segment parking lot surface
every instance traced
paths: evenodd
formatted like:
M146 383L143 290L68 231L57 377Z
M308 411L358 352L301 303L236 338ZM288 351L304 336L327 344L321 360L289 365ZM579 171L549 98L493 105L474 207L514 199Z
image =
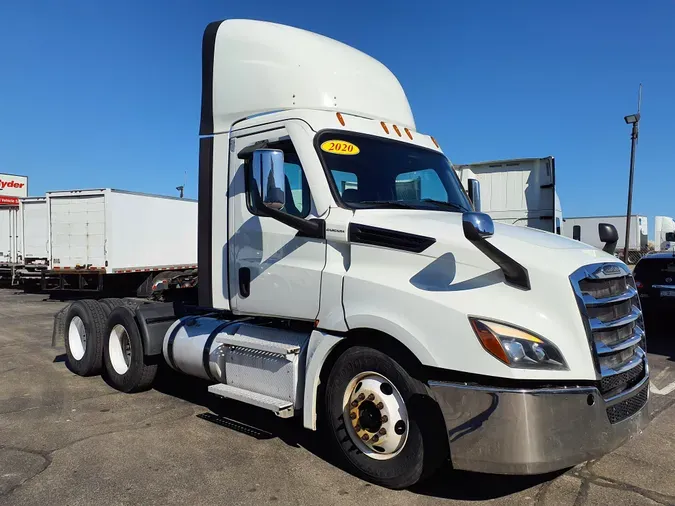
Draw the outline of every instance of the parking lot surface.
M285 504L312 505L366 504L381 505L481 504L502 505L647 505L675 503L675 336L662 331L649 334L653 421L640 436L603 458L554 475L531 477L503 477L443 470L436 478L409 491L391 491L363 482L340 469L325 451L322 436L302 429L300 421L279 419L270 413L208 395L205 384L164 370L154 391L129 395L112 390L100 377L81 378L67 370L63 346L51 348L52 315L66 304L48 300L43 296L5 289L0 291L0 454L0 505L30 505L215 504L240 505Z

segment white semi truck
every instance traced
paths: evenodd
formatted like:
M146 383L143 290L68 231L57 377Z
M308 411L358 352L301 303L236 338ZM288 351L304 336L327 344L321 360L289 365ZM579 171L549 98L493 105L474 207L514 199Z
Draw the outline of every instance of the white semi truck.
M305 428L326 430L335 453L353 472L367 480L392 488L408 487L436 471L447 458L456 469L512 474L536 474L567 467L612 451L648 424L649 376L640 306L629 269L615 257L581 243L538 230L499 224L474 209L453 168L433 138L418 131L403 89L394 75L381 63L345 44L299 29L258 21L231 20L209 24L204 34L199 192L199 306L117 300L74 302L64 313L63 332L70 369L84 375L101 372L120 391L131 392L151 387L160 359L178 371L208 380L211 393L267 409L282 417L300 416ZM607 226L604 235L610 251L617 232ZM471 194L477 201L476 183L470 182Z
M664 216L655 216L655 233L654 237L655 239L654 243L656 251L671 251L675 250L675 221L672 217Z
M532 158L512 159L460 165L454 166L465 186L470 179L476 179L480 182L482 210L488 214L497 222L538 229L561 235L563 226L562 208L556 189L555 159L551 156L541 158Z
M617 230L619 236L618 245L620 252L623 252L626 235L626 215L613 216L571 217L565 219L563 232L565 236L598 248L603 248L603 243L598 235L598 224L605 223L613 225ZM629 239L628 243L629 251L628 261L632 264L636 263L648 250L648 217L632 214L631 219Z

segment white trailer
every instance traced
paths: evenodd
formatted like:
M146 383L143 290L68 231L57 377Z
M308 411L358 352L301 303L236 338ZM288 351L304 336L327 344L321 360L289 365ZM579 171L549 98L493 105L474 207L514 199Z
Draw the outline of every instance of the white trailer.
M542 158L530 158L502 160L468 164L454 166L464 186L468 187L468 180L474 178L479 181L481 192L481 211L489 214L494 221L519 226L525 226L550 232L560 235L562 230L562 211L560 201L556 191L555 160L553 156Z
M664 216L655 216L655 228L654 243L656 251L671 251L675 249L675 221L672 217Z
M197 267L197 202L192 200L109 189L48 192L46 197L48 217L48 252L50 269L46 276L59 280L58 289L90 290L102 290L104 281L109 285L124 278L145 279L149 276L164 272L186 271Z
M48 246L48 218L46 197L28 197L19 199L18 215L19 219L19 243L22 255L22 263L17 269L19 280L23 282L39 279L43 270L47 269L49 261Z
M21 244L20 237L21 221L18 207L14 205L9 205L5 206L0 206L0 279L5 281L9 280L13 285L16 281L16 273L22 262Z
M607 223L615 226L619 235L619 239L617 245L617 251L622 251L625 243L626 231L626 215L621 216L610 216L576 217L565 218L564 235L571 238L601 249L603 246L598 233L598 225L601 223ZM648 221L647 217L638 215L632 215L631 220L629 242L629 251L644 252L648 249Z

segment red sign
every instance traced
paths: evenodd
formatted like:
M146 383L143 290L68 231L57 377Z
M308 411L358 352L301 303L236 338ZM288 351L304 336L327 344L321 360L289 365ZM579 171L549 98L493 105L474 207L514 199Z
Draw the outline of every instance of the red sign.
M17 206L19 205L19 198L17 197L12 197L4 196L0 195L0 205L4 205Z

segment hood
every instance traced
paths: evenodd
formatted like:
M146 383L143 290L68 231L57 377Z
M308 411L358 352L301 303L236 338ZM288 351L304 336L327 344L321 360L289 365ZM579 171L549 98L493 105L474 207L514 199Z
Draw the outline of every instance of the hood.
M457 262L487 270L494 270L495 264L464 237L461 213L439 211L376 209L356 210L352 222L392 230L423 236L435 239L435 243L420 254L436 258L451 252L454 256ZM567 276L584 265L601 262L618 262L617 258L587 244L551 233L525 227L495 223L495 234L486 240L529 270L564 272Z

